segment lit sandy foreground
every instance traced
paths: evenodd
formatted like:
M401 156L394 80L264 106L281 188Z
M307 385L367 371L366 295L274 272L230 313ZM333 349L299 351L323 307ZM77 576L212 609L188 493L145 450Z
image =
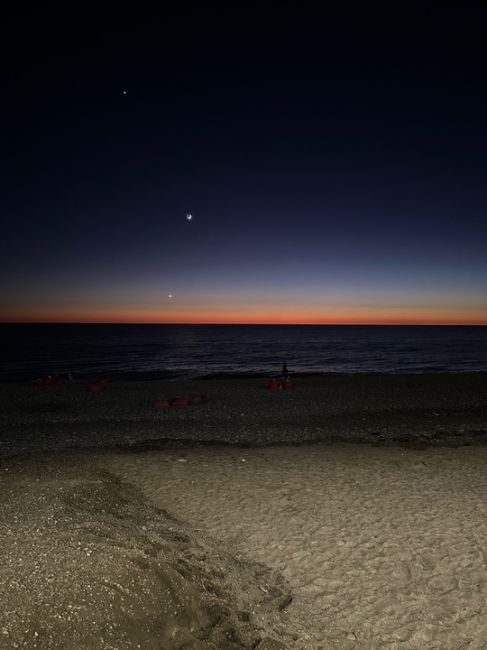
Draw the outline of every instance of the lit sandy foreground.
M219 446L143 451L85 453L33 460L4 460L2 495L17 491L7 533L2 521L2 580L13 561L17 584L3 584L0 647L17 647L192 648L325 649L329 648L457 650L487 648L487 447L409 449L345 443L245 448ZM52 594L46 594L45 571L57 585ZM33 540L21 530L30 523L37 526ZM50 597L59 604L42 611L42 599ZM188 631L199 627L207 634L192 638ZM58 517L57 525L46 528L48 517ZM28 556L31 543L36 557ZM161 575L166 595L161 595Z
M141 489L152 503L166 508L219 540L233 552L254 559L282 572L290 586L294 601L286 610L303 648L407 648L452 650L487 647L487 447L433 448L418 451L401 448L343 444L327 445L318 444L241 450L225 448L118 455L105 458L105 467Z

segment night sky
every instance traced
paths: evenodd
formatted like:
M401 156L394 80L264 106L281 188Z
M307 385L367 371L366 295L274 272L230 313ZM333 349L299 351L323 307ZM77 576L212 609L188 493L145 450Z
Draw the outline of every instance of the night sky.
M221 3L202 2L194 7L183 2L156 14L143 10L100 12L80 4L61 13L48 9L6 15L1 25L2 219L0 238L0 321L125 322L394 323L487 324L487 10L468 3L427 3L372 10L347 6L342 13L320 14L303 2Z

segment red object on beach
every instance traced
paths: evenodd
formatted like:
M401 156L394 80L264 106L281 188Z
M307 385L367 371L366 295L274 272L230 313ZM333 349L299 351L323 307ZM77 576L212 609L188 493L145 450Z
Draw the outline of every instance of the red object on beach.
M97 395L102 393L105 389L105 386L101 384L95 384L97 383L89 385L88 390L91 394Z
M278 389L279 388L279 384L277 380L274 378L269 382L268 387L268 389L272 391L274 391Z
M168 408L172 405L171 404L170 400L163 399L156 401L156 403L155 404L157 408Z
M174 398L170 400L163 399L156 401L155 405L159 408L180 407L185 407L191 405L201 404L207 402L207 396L201 393L198 393L190 399L188 398Z
M290 379L286 379L282 384L282 389L286 390L290 390L294 388L294 384L293 383Z
M170 401L171 408L172 407L180 407L187 406L190 404L190 400L186 398L176 398Z

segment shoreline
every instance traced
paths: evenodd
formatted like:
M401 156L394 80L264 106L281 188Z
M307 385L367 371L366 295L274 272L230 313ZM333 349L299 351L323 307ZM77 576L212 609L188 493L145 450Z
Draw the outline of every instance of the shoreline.
M170 374L163 376L156 371L143 373L126 373L118 374L97 372L84 375L76 372L56 374L51 376L59 380L65 385L76 385L83 386L92 382L96 382L109 376L114 383L125 383L132 384L162 382L172 384L180 382L200 382L254 380L268 381L275 377L279 377L279 369L275 372L268 371L256 372L216 373L189 375ZM358 371L354 372L332 371L311 371L293 372L289 374L293 379L350 378L362 378L377 377L381 378L422 377L462 377L487 375L487 369L471 370L453 370L449 371L445 369L437 370L428 369L408 372L400 371ZM17 385L32 385L44 376L30 373L25 375L14 376L7 378L0 378L0 388ZM71 374L73 379L68 379Z

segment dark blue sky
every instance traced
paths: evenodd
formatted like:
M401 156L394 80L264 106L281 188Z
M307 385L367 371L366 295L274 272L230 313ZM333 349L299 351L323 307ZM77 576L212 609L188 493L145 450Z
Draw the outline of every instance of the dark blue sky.
M294 2L209 4L157 13L56 12L45 10L10 15L2 29L3 102L1 277L2 320L78 320L272 322L487 322L487 235L485 174L487 167L487 49L483 32L487 11L472 5L353 11L320 15L310 5Z

